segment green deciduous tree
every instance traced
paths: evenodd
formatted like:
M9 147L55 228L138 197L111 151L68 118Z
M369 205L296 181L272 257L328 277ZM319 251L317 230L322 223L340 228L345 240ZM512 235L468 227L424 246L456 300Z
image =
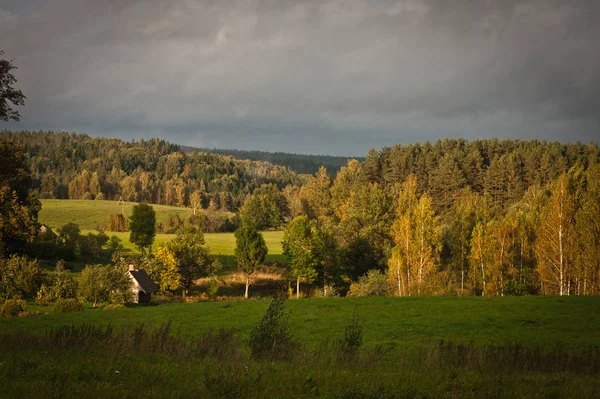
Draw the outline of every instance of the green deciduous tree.
M96 307L102 302L106 302L118 304L130 302L132 298L131 285L131 281L127 274L125 267L121 265L109 265L93 264L85 266L81 273L79 281L79 296L90 302Z
M40 288L36 297L36 303L39 305L43 305L51 303L59 299L74 298L77 293L77 284L71 272L65 268L63 260L57 262L54 270L46 275L45 282Z
M141 203L133 207L132 214L130 217L130 241L139 248L143 254L146 247L151 247L156 233L156 215L154 209L149 204Z
M375 296L385 296L389 294L390 290L388 277L385 274L378 270L371 270L365 275L360 277L357 282L353 282L347 295L347 296L352 297Z
M270 194L256 194L247 197L240 211L240 216L243 223L252 224L258 229L262 229L280 226L283 222L283 215L277 201Z
M206 246L203 232L199 227L191 225L183 228L179 230L175 238L169 242L168 247L174 254L179 266L179 270L181 277L181 283L184 289L184 294L187 294L198 278L205 276L213 272L213 263L209 255L209 250Z
M28 166L22 148L7 140L0 138L0 163L1 167L0 176L0 254L5 251L9 253L22 250L24 244L33 240L37 233L37 216L41 206L40 202L30 194L31 178Z
M251 281L251 277L257 270L259 266L263 263L268 251L263 235L257 231L253 225L244 222L234 233L236 240L236 246L234 251L234 255L239 269L245 276L245 292L244 297L248 299L248 292Z
M13 297L18 297L24 295L33 295L37 290L41 282L41 274L37 260L30 261L24 256L13 255L7 259L0 258L0 295L7 299Z
M181 283L181 275L179 271L179 267L178 262L174 253L167 245L160 245L154 254L154 259L148 262L145 268L148 274L159 286L162 291L173 291L180 287Z
M331 195L330 191L331 179L327 173L327 171L324 167L320 167L316 175L317 176L310 176L300 190L300 199L303 212L311 218L318 218L324 216L330 215L332 212Z
M282 241L284 254L288 256L288 266L291 276L296 279L296 295L298 299L300 295L300 281L303 280L307 282L313 281L317 275L316 269L319 263L318 252L314 240L314 223L305 216L299 216L289 223L284 232L284 236Z

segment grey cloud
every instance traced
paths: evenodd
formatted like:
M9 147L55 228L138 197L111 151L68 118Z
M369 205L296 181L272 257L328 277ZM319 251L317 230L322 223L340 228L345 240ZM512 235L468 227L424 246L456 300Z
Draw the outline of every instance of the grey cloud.
M0 45L18 66L19 85L29 98L20 123L7 125L12 128L59 128L126 137L156 135L186 144L317 153L364 154L368 148L447 137L481 138L486 137L540 138L590 141L600 134L600 78L600 55L595 49L600 30L596 21L600 8L596 1L515 0L497 1L372 0L286 1L128 1L59 0L51 2L10 2L0 8Z

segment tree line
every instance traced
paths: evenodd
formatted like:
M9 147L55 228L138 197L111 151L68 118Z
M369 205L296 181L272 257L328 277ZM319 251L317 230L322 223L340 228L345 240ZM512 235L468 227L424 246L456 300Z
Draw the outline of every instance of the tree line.
M284 250L288 254L291 274L298 282L315 282L326 293L329 286L346 288L342 282L351 283L347 293L357 295L476 295L569 294L594 295L600 293L600 171L598 146L594 144L483 140L479 141L447 140L437 142L370 150L363 164L352 160L333 177L322 168L289 198L295 218L287 226L284 237Z
M140 171L173 178L182 170L192 168L185 181L198 186L197 170L221 170L224 174L212 174L217 179L253 176L237 194L225 193L228 198L238 197L239 224L259 229L285 227L283 246L287 256L288 280L294 282L297 296L303 287L310 286L323 295L341 294L361 295L373 291L396 295L441 295L598 294L600 261L600 165L600 151L596 144L508 140L441 140L369 151L364 161L351 160L334 175L322 167L314 176L299 176L282 167L264 166L276 174L251 174L251 169L236 169L237 165L256 166L261 164L214 156L218 163L225 159L236 171L232 176L226 175L227 170L198 161L213 155L200 153L184 154L167 142L153 140L128 143L113 139L92 139L83 135L44 133L4 134L25 141L35 138L62 139L80 143L63 151L105 153L106 159L94 158L100 166L118 158L127 171ZM25 151L32 177L41 171L42 159L49 164L61 164L63 158L41 157L33 149L45 146L29 143ZM76 181L86 168L88 156L82 155L68 169ZM215 202L214 192L206 191L201 194L201 206ZM187 188L180 205L196 209ZM154 192L167 192L169 185L162 177ZM119 185L111 196L123 195L127 185ZM171 159L180 159L179 168L172 166ZM145 155L144 147L155 148ZM135 162L148 162L143 168Z
M315 174L321 166L325 167L330 173L335 173L353 157L336 156L326 155L312 155L280 152L252 151L235 149L197 148L185 146L181 146L181 149L186 152L192 152L196 150L209 153L233 156L234 158L268 162L272 164L285 166L299 174ZM365 158L357 157L356 159L362 162Z

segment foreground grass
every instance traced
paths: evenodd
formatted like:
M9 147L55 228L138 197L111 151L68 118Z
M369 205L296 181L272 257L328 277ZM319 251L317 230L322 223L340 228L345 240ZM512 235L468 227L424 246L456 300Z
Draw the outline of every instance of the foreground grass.
M600 321L597 298L528 297L524 298L383 298L304 300L287 302L290 323L298 341L293 356L285 360L256 360L251 357L245 343L249 330L263 314L269 301L255 301L170 305L0 320L0 397L78 397L91 394L98 397L279 397L378 398L583 397L598 397L600 393L598 335ZM363 321L365 343L357 355L348 356L331 343L342 336L354 309ZM175 332L165 329L171 318ZM446 343L449 339L455 342L472 342L466 345Z
M482 344L500 344L517 341L523 344L550 347L557 345L582 348L600 343L600 297L500 297L496 298L462 297L400 298L340 298L289 300L287 304L290 323L295 334L310 347L317 347L324 340L342 331L355 310L365 326L364 336L366 347L379 345L393 351L402 351L422 348L429 343L444 340ZM220 328L233 328L246 338L251 328L267 308L269 300L242 301L167 304L155 306L126 308L108 311L96 309L72 313L33 316L21 318L0 319L0 331L26 331L38 334L60 325L86 322L102 325L110 324L117 328L134 326L140 322L154 327L172 319L173 329L187 335L201 334Z
M420 358L407 358L395 363L380 361L376 357L367 355L347 360L333 361L325 354L307 353L291 361L255 361L244 355L224 359L209 355L187 358L158 354L107 352L100 350L50 349L46 351L31 350L19 351L10 350L0 353L0 382L3 398L78 398L82 397L117 398L155 397L162 398L196 397L201 398L258 398L313 397L337 399L356 398L537 398L596 398L600 392L597 375L567 371L549 372L542 370L518 370L478 367L438 365L420 362Z

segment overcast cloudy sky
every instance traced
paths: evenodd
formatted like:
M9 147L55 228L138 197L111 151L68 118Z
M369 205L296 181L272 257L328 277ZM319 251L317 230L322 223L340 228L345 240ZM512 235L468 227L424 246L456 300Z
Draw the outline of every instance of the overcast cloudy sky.
M0 0L0 47L17 67L18 86L28 97L19 123L3 123L0 128L57 129L124 138L161 137L176 143L197 146L343 155L364 155L369 148L449 137L480 138L541 138L564 141L598 141L600 134L600 1L516 0L335 0L331 1L123 0Z

